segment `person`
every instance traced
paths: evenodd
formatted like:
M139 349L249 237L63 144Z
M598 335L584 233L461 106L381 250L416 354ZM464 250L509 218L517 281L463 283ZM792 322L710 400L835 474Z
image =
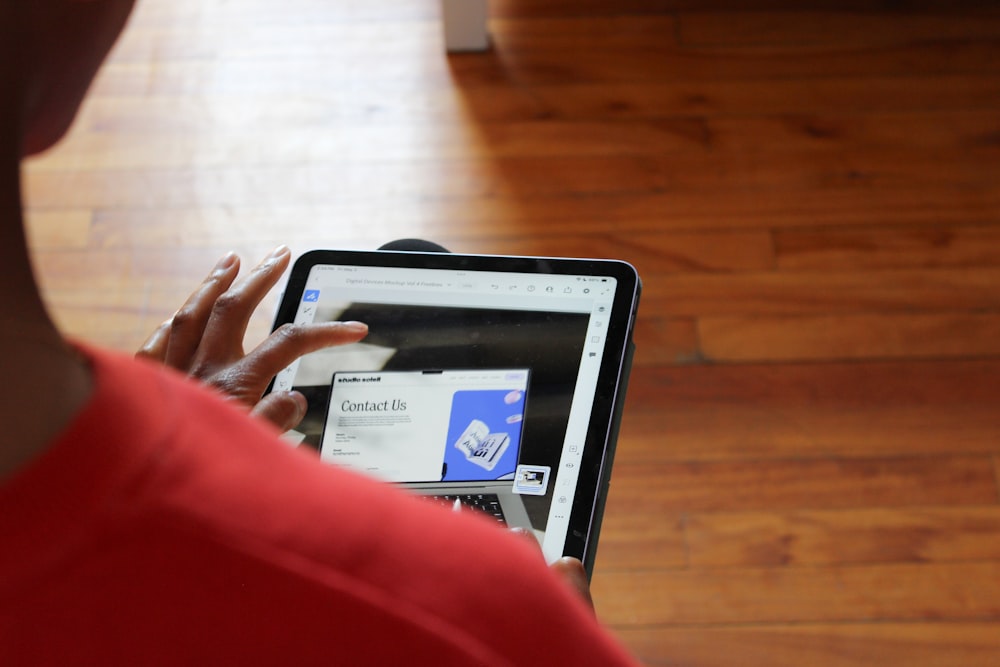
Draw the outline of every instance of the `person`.
M6 275L0 295L0 366L6 371L0 413L4 434L0 449L0 665L143 664L539 665L544 664L630 665L635 661L599 624L579 593L587 588L571 562L547 568L535 546L468 513L454 513L367 479L320 463L316 457L281 443L277 430L301 418L303 397L293 394L260 395L272 372L307 351L362 339L364 324L338 323L282 329L246 355L240 344L250 311L288 263L289 251L281 247L241 281L237 257L226 255L175 317L152 335L135 360L61 336L47 312L29 261L20 196L20 160L53 145L64 134L100 64L127 20L132 0L0 0L0 252Z

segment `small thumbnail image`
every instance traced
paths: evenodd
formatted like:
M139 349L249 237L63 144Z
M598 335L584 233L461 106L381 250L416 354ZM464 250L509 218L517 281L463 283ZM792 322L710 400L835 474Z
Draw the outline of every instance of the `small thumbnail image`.
M514 486L514 492L527 495L545 495L551 470L550 466L519 465L516 470Z

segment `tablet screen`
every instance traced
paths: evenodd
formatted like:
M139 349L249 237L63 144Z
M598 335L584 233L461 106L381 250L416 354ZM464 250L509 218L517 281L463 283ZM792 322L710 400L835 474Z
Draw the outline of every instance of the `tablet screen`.
M309 412L291 438L319 450L322 460L428 493L460 493L464 483L490 484L512 509L501 513L509 524L529 523L550 562L565 554L583 557L604 467L610 464L607 448L613 443L615 403L620 396L624 356L638 289L620 263L487 259L450 255L420 258L419 253L368 253L317 251L296 262L276 323L358 320L369 325L369 335L360 343L328 349L303 357L275 377L275 389L302 391L309 400Z

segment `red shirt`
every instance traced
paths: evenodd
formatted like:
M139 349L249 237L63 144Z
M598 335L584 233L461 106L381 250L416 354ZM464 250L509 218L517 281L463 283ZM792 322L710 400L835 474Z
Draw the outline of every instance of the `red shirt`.
M165 369L89 349L96 385L90 402L45 453L0 487L0 665L243 664L615 665L634 664L563 582L551 575L536 550L481 518L444 510L384 485L320 463L314 455L289 448L268 428L206 390Z

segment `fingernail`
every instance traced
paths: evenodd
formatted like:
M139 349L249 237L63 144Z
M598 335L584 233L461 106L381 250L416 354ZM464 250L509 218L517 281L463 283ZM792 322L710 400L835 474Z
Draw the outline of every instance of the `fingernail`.
M341 327L351 333L367 333L369 328L367 324L356 321L348 321L344 322L341 322Z
M296 408L296 413L295 417L298 423L304 417L308 409L308 404L306 398L300 392L292 390L287 392L287 395L295 402Z
M265 260L275 259L280 257L290 252L290 250L287 246L283 244L275 248L271 253Z
M213 271L223 271L232 267L235 263L237 259L237 255L234 251L230 251L218 261Z

